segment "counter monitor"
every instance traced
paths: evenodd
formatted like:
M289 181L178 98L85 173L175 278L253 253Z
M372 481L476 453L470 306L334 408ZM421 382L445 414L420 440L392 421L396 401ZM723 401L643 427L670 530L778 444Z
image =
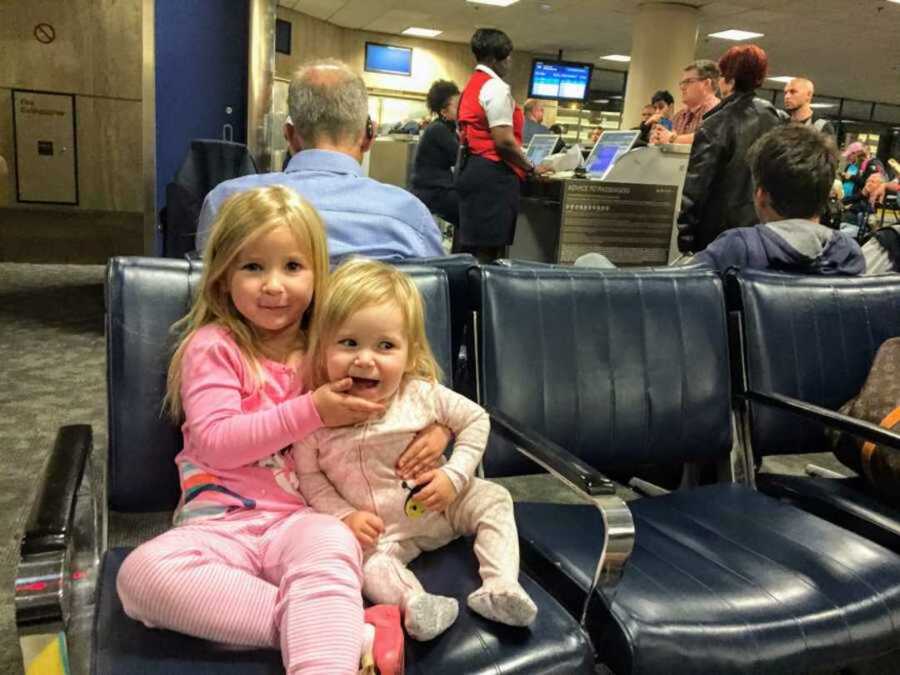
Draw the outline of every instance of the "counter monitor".
M632 131L606 131L596 143L585 161L584 166L586 172L589 177L603 180L618 157L630 150L641 132L637 130Z
M526 150L526 155L533 165L537 166L549 155L558 150L559 147L563 145L561 138L555 134L536 134L532 136Z

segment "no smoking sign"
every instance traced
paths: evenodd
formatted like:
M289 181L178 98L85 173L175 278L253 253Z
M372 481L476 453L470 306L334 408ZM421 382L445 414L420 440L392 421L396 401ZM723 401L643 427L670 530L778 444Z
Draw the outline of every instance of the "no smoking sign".
M50 24L46 23L39 23L34 27L33 34L37 41L43 44L49 44L53 42L56 36L54 27Z

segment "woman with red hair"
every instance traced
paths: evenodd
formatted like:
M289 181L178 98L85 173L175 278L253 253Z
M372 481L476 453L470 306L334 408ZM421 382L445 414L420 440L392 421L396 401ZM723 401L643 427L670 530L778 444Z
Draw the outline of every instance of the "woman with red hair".
M752 178L746 156L750 145L768 130L782 123L782 118L772 104L755 97L755 91L765 79L768 66L766 52L753 44L731 47L721 58L718 65L721 72L719 82L722 98L721 103L707 113L693 143L683 191L682 204L678 222L678 246L682 253L701 251L722 232L730 228L751 226L760 222L754 210Z

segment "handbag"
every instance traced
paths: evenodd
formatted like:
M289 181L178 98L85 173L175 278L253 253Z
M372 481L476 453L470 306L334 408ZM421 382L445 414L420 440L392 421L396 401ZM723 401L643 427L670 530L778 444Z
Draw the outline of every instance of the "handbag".
M839 409L843 414L878 425L889 430L900 432L900 337L888 339L879 347L865 382L859 394ZM833 432L831 436L832 450L840 461L863 477L879 497L891 502L900 502L900 451L883 445L859 439L845 432Z

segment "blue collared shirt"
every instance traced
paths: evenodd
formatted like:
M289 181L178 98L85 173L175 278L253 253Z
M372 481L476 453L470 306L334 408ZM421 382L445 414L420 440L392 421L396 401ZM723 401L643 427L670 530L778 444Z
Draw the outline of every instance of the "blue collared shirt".
M412 194L396 186L385 184L363 176L362 168L354 158L342 153L328 150L310 149L298 153L292 157L285 171L250 175L228 180L215 187L206 197L198 220L197 249L203 251L209 236L209 230L223 202L233 194L250 189L278 184L293 189L316 208L326 226L330 257L335 261L352 254L378 259L389 260L443 255L440 232L428 209Z

